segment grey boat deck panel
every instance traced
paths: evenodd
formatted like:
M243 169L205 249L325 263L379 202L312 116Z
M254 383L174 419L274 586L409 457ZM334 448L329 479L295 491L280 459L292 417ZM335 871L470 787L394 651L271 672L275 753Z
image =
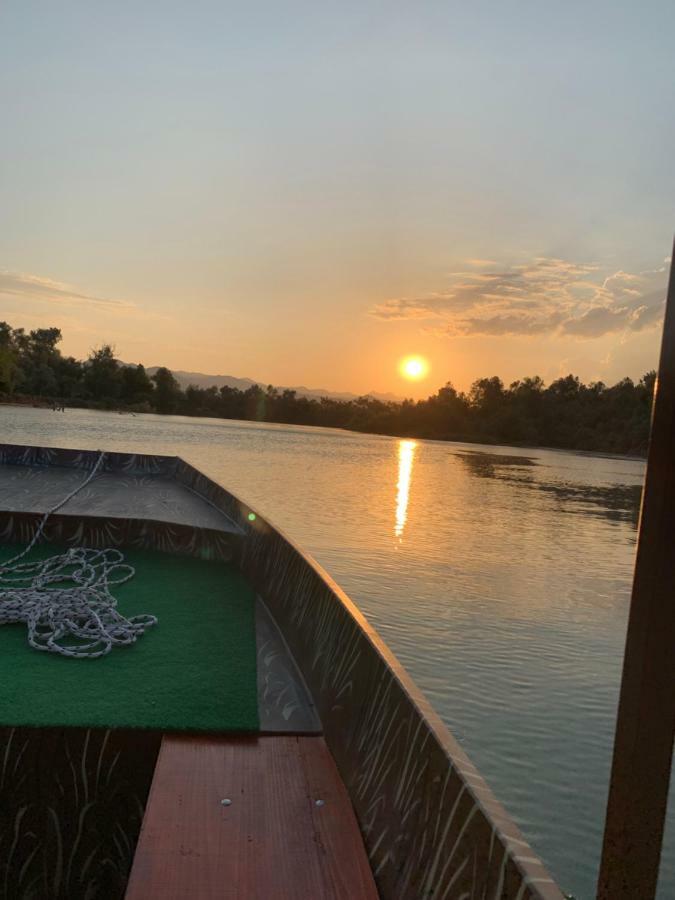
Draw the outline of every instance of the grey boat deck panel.
M60 515L145 519L240 534L240 529L222 512L206 500L175 480L161 475L116 471L100 473L59 510ZM54 466L11 465L0 465L0 510L44 514L85 481L87 470Z

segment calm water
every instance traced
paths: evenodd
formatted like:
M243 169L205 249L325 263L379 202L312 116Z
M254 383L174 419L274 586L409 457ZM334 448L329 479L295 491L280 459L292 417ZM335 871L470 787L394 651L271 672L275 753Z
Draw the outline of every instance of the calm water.
M135 416L69 410L65 414L0 406L0 441L179 454L225 485L306 547L353 597L428 696L562 886L584 900L594 894L635 547L637 514L644 463L550 451L402 440L330 430L175 417ZM675 897L675 806L672 802L659 897Z

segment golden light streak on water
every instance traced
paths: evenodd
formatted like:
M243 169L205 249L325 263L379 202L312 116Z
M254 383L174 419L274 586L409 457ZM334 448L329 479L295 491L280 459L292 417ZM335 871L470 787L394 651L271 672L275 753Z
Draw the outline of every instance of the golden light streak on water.
M410 440L400 440L398 450L398 475L396 504L395 531L396 537L402 537L406 522L410 487L416 441Z

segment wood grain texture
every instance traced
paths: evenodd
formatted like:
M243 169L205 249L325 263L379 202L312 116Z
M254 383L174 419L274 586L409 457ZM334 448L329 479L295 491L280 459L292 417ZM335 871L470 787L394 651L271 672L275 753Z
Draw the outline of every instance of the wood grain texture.
M675 310L675 262L671 267L658 375L655 392L649 450L640 521L638 545L628 625L601 865L597 893L598 900L651 900L656 893L675 737L675 602L675 555L672 548L675 531Z
M128 900L201 898L237 898L241 900L320 900L375 900L377 894L353 810L330 753L321 737L282 736L251 737L164 736L126 896ZM232 800L228 807L220 803L225 798Z

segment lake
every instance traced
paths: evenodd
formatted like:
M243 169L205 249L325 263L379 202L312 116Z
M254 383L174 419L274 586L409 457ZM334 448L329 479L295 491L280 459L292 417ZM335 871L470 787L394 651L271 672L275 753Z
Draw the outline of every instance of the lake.
M583 900L593 898L600 850L636 539L637 516L644 469L643 461L551 451L397 439L325 429L216 420L71 410L64 412L0 406L0 441L181 455L258 510L317 558L359 606L421 687L564 890ZM658 897L675 897L675 803L671 802Z

